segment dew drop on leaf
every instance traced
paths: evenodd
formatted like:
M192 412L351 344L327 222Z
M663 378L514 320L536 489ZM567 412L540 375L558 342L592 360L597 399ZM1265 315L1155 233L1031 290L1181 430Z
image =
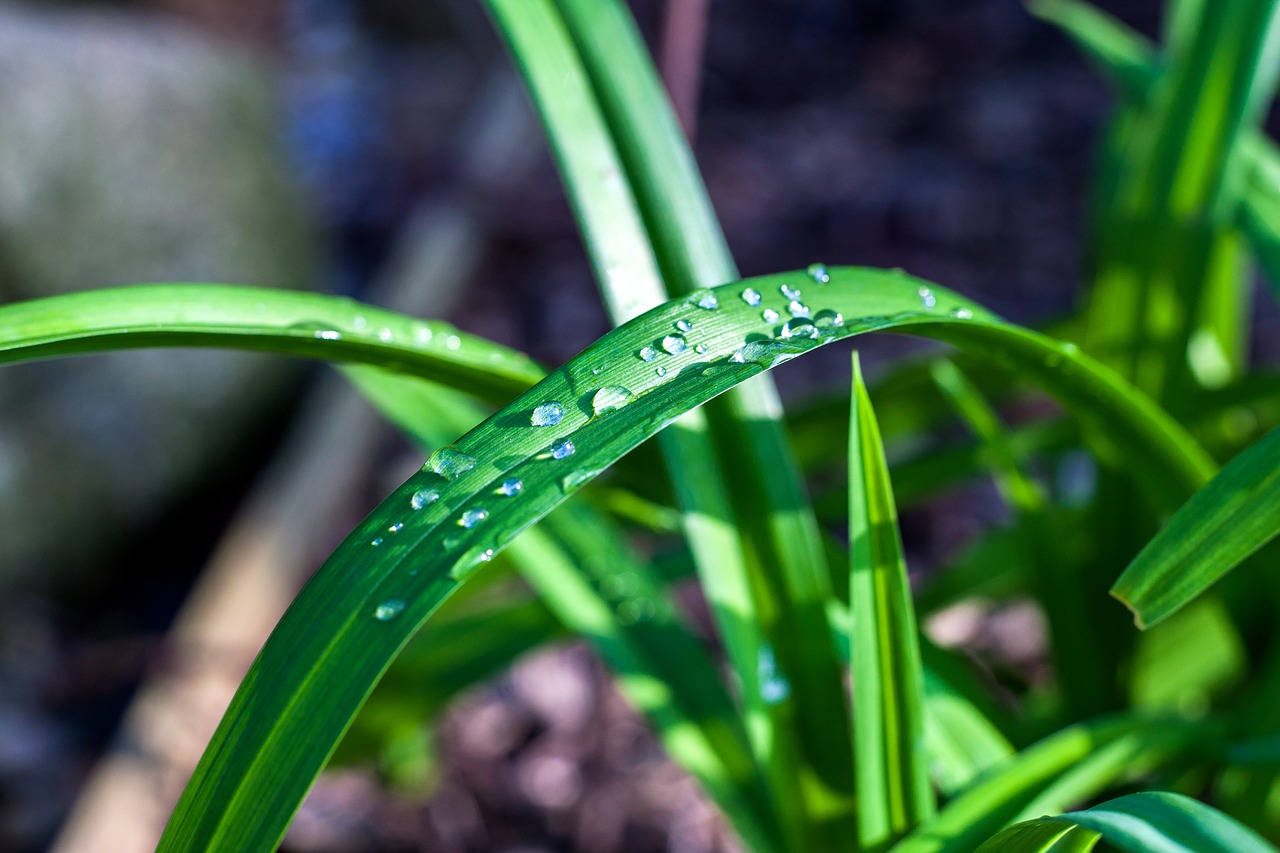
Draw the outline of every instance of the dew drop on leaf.
M383 602L376 607L373 614L376 620L387 622L394 619L403 613L406 607L406 602L400 599L390 599Z
M660 377L665 377L667 373L666 367L658 366L655 370L655 374Z
M972 311L966 308L960 307L955 307L949 312L950 316L957 319L971 319L973 316Z
M804 338L815 339L818 337L818 331L815 325L808 318L797 318L788 321L784 324L779 334L782 339Z
M768 366L772 364L777 345L770 342L750 341L737 350L729 359L734 363L753 363Z
M813 319L816 326L821 329L829 329L843 326L845 321L841 313L828 309L824 309L819 311L814 315Z
M741 294L741 299L748 305L754 307L760 305L762 298L761 294L753 288L748 287L743 290Z
M321 330L315 332L314 336L319 339L335 341L337 340L341 340L342 336L341 333L335 330Z
M808 318L810 315L810 309L806 306L798 301L792 300L788 306L788 311L792 317L801 318Z
M818 283L823 284L828 283L830 279L829 272L823 263L813 263L807 269L807 273L811 279Z
M777 311L770 309L765 309L761 315L764 322L771 324L778 322L780 316Z
M475 527L487 519L489 515L488 510L481 508L474 508L466 510L462 513L457 522L459 526L470 529Z
M717 295L709 290L694 291L690 296L690 300L700 308L706 310L717 310L719 306Z
M440 448L433 452L423 468L438 474L448 480L453 480L475 468L477 461L474 457L460 451L451 445Z
M640 359L646 362L651 362L655 360L658 354L656 349L651 346L645 346L638 353Z
M390 328L385 328L379 329L378 335L379 339L385 342L389 342L393 340L394 334Z
M388 527L388 532L393 533L399 532L405 525L401 522L396 522Z
M779 289L781 294L788 300L799 300L801 297L801 292L798 288L793 288L784 283L780 285Z
M561 481L562 490L567 494L579 488L599 474L600 470L578 470L570 473L564 476Z
M383 538L379 537L374 539L369 543L373 547L379 547L383 542Z
M923 306L927 308L931 308L936 306L936 298L929 287L923 286L918 288L917 294Z
M554 401L550 401L539 405L533 410L531 417L531 424L536 427L554 426L560 423L563 418L564 410L561 403Z
M690 332L692 329L692 323L685 319L681 319L675 323L675 327L679 332L686 333Z
M517 478L509 478L502 483L498 490L499 493L508 497L514 497L520 494L523 490L523 482Z
M663 350L672 355L677 355L684 352L687 348L687 341L682 335L667 335L662 340L662 346Z
M435 489L418 489L412 496L410 501L411 507L415 510L420 510L440 499L440 492Z
M571 440L565 439L552 445L550 449L550 453L553 458L559 460L564 459L574 454L575 450L575 446Z
M495 553L493 549L487 549L480 553L478 559L482 562L490 562L494 557Z
M707 347L699 343L695 348L695 352L700 355L707 353Z
M621 386L608 386L597 391L592 399L592 407L594 415L600 415L620 409L632 401L635 397L630 390Z

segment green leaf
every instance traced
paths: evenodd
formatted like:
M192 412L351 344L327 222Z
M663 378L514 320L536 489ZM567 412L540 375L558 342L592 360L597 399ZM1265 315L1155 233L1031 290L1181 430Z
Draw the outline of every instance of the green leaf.
M853 365L849 443L849 508L851 639L853 695L853 726L859 841L863 850L882 850L934 812L935 805L924 753L924 687L917 629L891 488L878 427L855 354Z
M1101 836L1094 832L1082 829L1068 822L1052 818L1042 818L1017 824L999 833L978 848L977 853L1085 853L1094 849Z
M500 403L541 379L545 372L523 354L460 331L441 321L423 320L338 297L270 289L207 284L143 285L87 291L0 306L0 364L117 349L152 347L230 347L332 361L362 363L426 377Z
M1180 794L1164 792L1145 792L1120 797L1086 810L1067 813L1057 818L1037 820L1010 828L980 848L979 853L1035 853L1059 848L1036 846L1032 835L1042 827L1081 827L1127 853L1275 853L1276 849L1255 833L1216 809Z
M979 776L1012 756L1015 752L1008 741L978 708L934 670L926 668L924 672L925 710L925 747L931 769L940 790L947 795L953 795L966 787Z
M1109 787L1202 747L1213 734L1200 723L1172 718L1113 717L1065 728L1023 751L978 779L975 784L892 848L892 853L969 853L1008 824L1048 812L1059 812L1069 804L1094 796Z
M787 326L761 321L761 309L786 309L779 285L798 280L795 274L761 278L715 289L719 309L700 309L696 299L668 302L610 333L457 442L456 451L476 459L474 466L436 464L456 478L425 472L412 478L367 518L322 567L291 607L249 674L170 822L164 847L271 849L366 694L410 635L490 550L497 550L602 469L685 411L759 372L829 342L878 329L899 329L948 341L1010 367L1095 424L1100 450L1129 458L1155 497L1187 494L1206 480L1212 464L1184 431L1106 369L1066 347L1002 322L972 303L937 287L933 306L923 305L918 291L927 284L899 273L832 268L828 284L808 286L808 300L821 326L795 322ZM630 354L662 337L682 318L699 323L694 343L707 349L665 357L666 377ZM632 397L621 409L593 416L593 401L600 390L626 387ZM565 416L556 426L532 427L532 408L549 400L562 402ZM524 481L523 497L510 501L496 492L510 476ZM766 294L762 306L751 306L738 297L745 286ZM413 510L416 493L436 488L443 497ZM550 449L572 441L576 452L557 459Z
M1280 532L1280 429L1276 429L1243 451L1179 510L1124 571L1111 593L1133 611L1139 627L1153 626L1179 609Z

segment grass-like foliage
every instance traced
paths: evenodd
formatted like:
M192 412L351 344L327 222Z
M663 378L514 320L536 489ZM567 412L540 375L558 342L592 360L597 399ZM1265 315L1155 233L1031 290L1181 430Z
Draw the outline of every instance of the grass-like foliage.
M196 284L118 288L0 307L0 363L143 346L227 346L330 361L430 454L422 470L389 495L337 548L294 601L250 670L171 818L161 849L270 851L374 690L419 690L431 710L530 647L577 634L595 648L676 761L695 777L752 851L1063 851L1268 850L1280 831L1276 703L1280 698L1273 540L1280 527L1280 444L1275 379L1248 371L1249 257L1277 278L1280 156L1259 129L1277 75L1280 23L1276 2L1174 0L1159 48L1075 0L1042 0L1035 12L1059 24L1117 83L1121 103L1099 162L1087 299L1065 342L1006 322L958 294L900 272L827 265L746 280L739 279L689 153L626 9L618 0L486 0L538 106L616 328L555 370L444 325L324 296ZM921 637L919 618L973 596L1033 599L1045 614L1055 680L1015 686L1012 713L965 661ZM897 529L898 501L920 502L955 483L992 476L1013 517L913 596ZM879 330L922 336L953 347L945 360L899 367L869 388L855 362L849 398L783 417L767 371L812 350ZM722 666L666 596L669 582L692 573L700 580L724 652ZM454 615L441 607L461 588L496 571L518 572L525 592ZM627 540L638 523L681 543L676 568L640 559ZM1058 401L1035 423L1007 426L1000 413L1007 403L1045 395ZM847 471L841 492L809 496L806 468ZM654 436L666 471L627 469L625 456ZM1069 464L1093 475L1069 490L1045 473ZM974 438L946 445L936 440L958 419ZM583 487L622 460L610 492Z

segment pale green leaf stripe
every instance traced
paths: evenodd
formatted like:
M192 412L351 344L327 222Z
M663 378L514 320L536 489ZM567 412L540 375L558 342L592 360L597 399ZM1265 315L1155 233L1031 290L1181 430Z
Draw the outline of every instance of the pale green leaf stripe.
M497 548L560 502L574 487L688 409L764 369L828 342L875 329L900 329L947 340L1012 367L1096 425L1106 424L1104 450L1127 457L1156 493L1188 494L1208 477L1212 464L1184 431L1112 373L1074 350L1007 324L950 292L936 288L932 306L922 304L919 291L927 284L899 273L833 268L829 284L811 288L807 301L815 311L842 312L845 320L812 339L802 330L788 339L770 338L782 328L761 320L760 309L785 309L779 284L799 280L794 274L761 278L715 289L720 308L710 312L678 299L615 330L458 442L458 449L479 461L448 485L435 474L416 475L365 520L304 589L251 670L171 822L165 848L268 849L277 842L296 807L367 692L402 644L488 549ZM647 362L624 356L659 338L679 319L698 319L702 333L692 342L707 348L670 357L668 375L658 377ZM627 387L636 398L619 411L591 418L591 400L602 387ZM548 399L565 402L565 419L554 427L528 427L531 409ZM503 480L520 476L527 490L520 499L496 503ZM422 488L442 488L446 496L415 512L410 499ZM457 524L465 510L489 510L486 521L468 528ZM747 285L766 295L762 306L749 306L737 296ZM549 449L566 438L575 442L576 453L556 460Z
M931 771L939 788L944 795L950 796L959 792L980 775L1013 755L1014 749L992 722L962 694L937 673L925 667L923 680L925 695L925 745Z
M1277 849L1254 832L1220 811L1183 795L1166 792L1146 792L1123 796L1091 808L1012 827L979 848L979 853L1039 853L1057 848L1038 846L1030 842L1031 832L1019 830L1032 827L1081 827L1126 853L1275 853Z
M917 629L889 477L878 427L856 355L853 360L849 444L849 542L851 628L852 720L859 842L862 850L882 850L934 812L935 805L925 758L923 680Z
M548 0L488 0L488 8L520 67L545 128L582 231L609 313L617 324L667 299L633 190L584 69L561 18ZM795 731L780 714L787 706L766 704L759 691L758 665L764 646L764 620L754 601L740 524L735 523L726 485L702 411L692 411L658 437L695 564L743 698L748 728L758 757L772 780L771 790L796 845L803 845L802 784L796 775L803 770L791 741ZM665 355L660 340L648 346Z
M542 378L546 373L526 356L493 342L472 336L438 320L422 320L343 298L318 294L213 284L155 284L86 291L0 306L0 364L113 349L180 346L230 347L279 353L299 357L367 364L430 378L492 401L504 402Z
M1149 627L1167 618L1280 532L1280 429L1275 429L1236 456L1205 487L1194 495L1141 551L1116 582L1111 593L1134 611L1138 626Z
M1008 824L1048 812L1058 812L1068 805L1095 795L1112 785L1202 747L1211 735L1201 724L1190 720L1126 716L1104 719L1063 729L1021 752L980 778L975 784L892 848L892 853L970 853Z
M753 850L782 849L770 798L749 747L746 732L710 658L680 620L653 569L632 557L623 532L580 501L566 504L513 542L505 553L562 624L591 643L618 676L622 693L650 720L671 757L699 780ZM345 369L358 388L392 421L426 448L436 448L483 418L483 412L458 393L418 379L364 367Z
M1028 6L1033 12L1058 25L1118 83L1127 98L1136 103L1145 103L1159 79L1156 51L1149 41L1111 16L1080 0L1038 0ZM1237 212L1237 222L1267 273L1267 282L1280 294L1280 153L1271 141L1256 130L1246 129L1232 156L1244 160L1241 167L1246 183ZM1197 16L1189 12L1182 17L1189 19Z

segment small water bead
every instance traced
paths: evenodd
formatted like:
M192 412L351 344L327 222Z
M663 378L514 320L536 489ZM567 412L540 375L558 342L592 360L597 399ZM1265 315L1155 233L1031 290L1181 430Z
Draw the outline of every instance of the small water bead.
M620 386L608 386L597 391L592 399L592 407L594 415L600 415L620 409L629 403L634 399L634 394L627 388Z
M667 335L662 340L662 346L663 350L672 355L677 355L683 353L687 348L687 341L682 335Z
M386 622L394 619L403 613L406 607L406 602L400 599L390 599L383 602L376 607L373 615L377 620Z
M828 309L824 309L817 312L813 319L816 326L820 329L828 329L840 327L844 325L844 319L841 313Z
M599 474L600 470L578 470L564 476L561 481L562 489L566 494L576 490Z
M775 704L786 699L790 693L790 683L778 669L772 648L768 646L762 646L758 652L757 674L761 699L768 704Z
M430 328L426 326L419 326L416 330L415 337L418 342L424 344L429 342L432 338L433 334Z
M451 445L437 449L429 458L424 466L424 470L429 470L451 481L475 468L477 462L476 458L460 451Z
M498 488L498 492L503 495L509 497L514 497L520 494L523 490L523 482L517 478L509 478L502 483Z
M601 368L597 367L596 367L591 370L593 376L597 376L601 373Z
M917 289L918 296L922 304L927 308L931 308L936 306L936 298L929 287L922 286Z
M816 339L819 333L817 327L808 318L797 318L788 321L784 324L779 334L782 339L805 338Z
M788 311L792 317L801 318L806 318L810 317L810 309L798 301L792 300L788 306Z
M462 513L457 522L459 526L469 529L472 529L487 519L489 515L488 511L482 508L475 508L466 510Z
M714 310L718 309L719 305L717 296L711 290L701 290L690 295L690 300L700 308L704 310Z
M748 363L762 364L767 366L772 364L777 347L773 342L750 341L736 351L730 358L730 362L743 364Z
M972 319L973 315L971 310L963 307L952 308L949 313L951 317L958 319Z
M342 336L341 333L335 330L322 330L314 333L315 338L334 341L341 340Z
M702 344L698 344L695 348L695 352L700 355L707 353L707 347Z
M399 532L404 526L403 522L396 522L388 527L388 532L393 533Z
M389 342L393 339L394 335L393 331L389 328L383 328L379 330L378 335L379 339L385 342Z
M446 340L446 347L451 350L458 350L461 345L461 340L459 336L455 335L450 335Z
M692 323L685 319L681 319L675 323L675 327L679 332L686 333L690 332L693 328Z
M575 451L575 447L572 441L565 439L552 445L550 449L550 454L554 459L561 460L573 455Z
M368 322L365 317L358 315L353 319L353 327L358 330L363 330L367 328Z
M801 297L801 293L799 289L793 288L786 284L781 284L779 289L784 298L791 300L799 300Z
M657 358L658 354L657 350L651 346L645 346L638 353L640 359L646 362L652 362Z
M495 555L494 549L487 549L479 554L478 559L482 562L491 562Z
M555 401L551 401L537 405L531 415L531 424L536 427L555 426L563 420L564 410L562 404Z
M665 377L667 373L666 367L658 366L655 370L655 374L660 377Z
M830 282L830 276L828 271L824 264L820 263L813 263L807 269L807 273L811 279L820 284L824 284Z
M411 498L410 503L413 510L420 510L440 499L440 492L435 489L421 489L414 492Z
M748 287L741 292L741 299L748 305L754 307L759 306L762 300L761 294L753 288Z
M383 543L383 539L381 537L377 537L370 542L371 547L379 547Z
M772 309L765 309L761 316L764 322L771 324L778 322L780 318L778 312Z

